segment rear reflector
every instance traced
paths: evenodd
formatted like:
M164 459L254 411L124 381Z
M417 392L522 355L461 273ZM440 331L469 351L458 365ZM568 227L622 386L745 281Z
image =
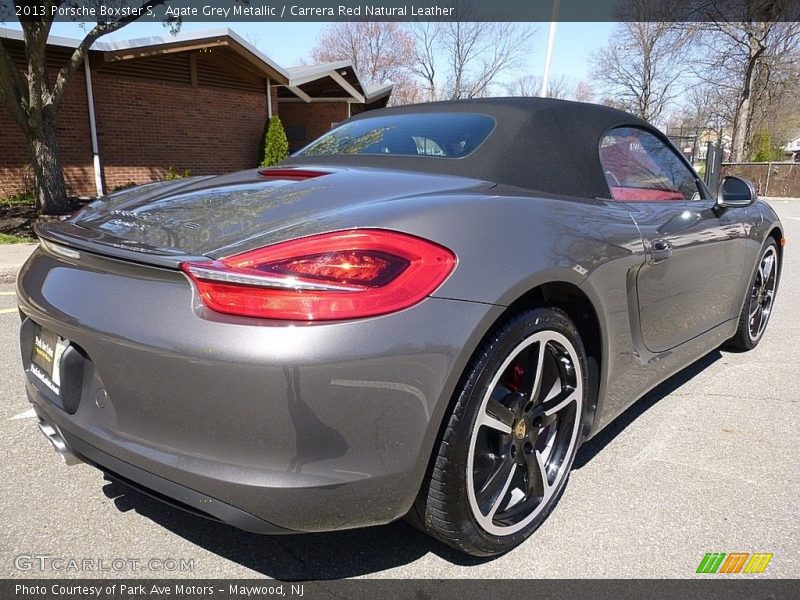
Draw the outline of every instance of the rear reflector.
M208 308L221 313L259 318L310 321L353 319L389 313L410 307L431 294L449 276L456 264L456 256L444 247L412 235L377 229L359 229L329 233L291 240L215 261L182 263L181 268L196 285L201 298Z

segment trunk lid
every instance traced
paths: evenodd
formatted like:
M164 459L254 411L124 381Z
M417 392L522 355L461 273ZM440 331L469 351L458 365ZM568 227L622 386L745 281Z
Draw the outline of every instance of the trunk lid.
M487 183L467 178L364 168L321 167L314 168L303 166L303 173L293 178L284 168L274 177L265 176L254 170L218 177L195 178L152 184L115 194L92 203L69 220L42 224L36 230L42 238L61 244L123 259L172 267L182 261L205 256L216 258L297 236L299 227L302 235L349 227L347 221L337 216L360 205L399 200L416 196L490 187Z

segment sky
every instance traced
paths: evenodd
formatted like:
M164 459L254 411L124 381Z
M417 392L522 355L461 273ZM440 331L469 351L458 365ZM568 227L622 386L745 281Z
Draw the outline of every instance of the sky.
M227 27L252 42L265 54L284 67L296 66L303 60L309 62L312 50L320 34L329 23L243 23L226 21L222 22L186 22L181 26L184 31ZM605 45L616 24L605 22L595 23L563 22L557 24L551 68L552 76L565 75L575 81L588 78L590 67L588 59L591 53ZM545 57L545 49L550 23L536 23L536 33L531 44L531 50L523 69L505 75L501 80L506 81L526 75L542 75ZM133 23L115 33L105 36L102 40L113 41L169 34L161 23ZM82 37L83 32L79 25L74 23L54 23L52 31L54 35L77 38ZM18 28L17 24L9 23L5 26Z

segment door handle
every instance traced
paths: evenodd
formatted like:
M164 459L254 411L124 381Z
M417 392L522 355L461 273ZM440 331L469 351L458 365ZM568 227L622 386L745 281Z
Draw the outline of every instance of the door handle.
M656 239L651 242L650 247L650 264L657 264L666 260L672 256L672 244L666 239Z

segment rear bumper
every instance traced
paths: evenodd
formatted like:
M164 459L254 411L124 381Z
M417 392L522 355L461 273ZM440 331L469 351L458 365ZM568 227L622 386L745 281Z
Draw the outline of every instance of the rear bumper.
M84 462L101 470L113 479L120 481L156 499L196 515L229 524L243 530L263 534L284 534L293 532L277 526L243 511L237 508L120 460L86 443L78 437L66 432L52 420L58 417L58 410L48 414L44 404L34 403L40 428L68 465Z
M27 392L41 418L56 425L67 444L81 458L164 499L244 529L263 532L322 531L389 522L407 512L420 486L445 408L472 349L502 309L481 304L431 298L406 311L372 319L309 326L247 320L206 313L183 274L84 254L74 262L38 249L23 269L18 280L19 304L25 317L71 341L86 358L78 405L73 414L54 403L48 391L28 373ZM30 366L23 343L23 365Z

